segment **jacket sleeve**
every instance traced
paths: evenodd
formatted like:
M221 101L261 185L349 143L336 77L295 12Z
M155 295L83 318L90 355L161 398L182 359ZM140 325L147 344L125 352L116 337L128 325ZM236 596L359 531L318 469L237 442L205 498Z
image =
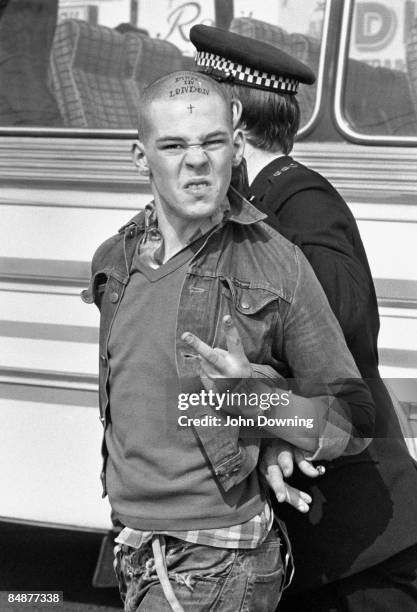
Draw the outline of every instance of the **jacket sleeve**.
M320 394L330 398L326 408L320 415L320 440L319 447L312 459L331 459L343 454L357 454L367 447L373 435L375 419L375 407L368 388L362 379L351 354L348 349L340 327L330 308L322 288L303 254L295 247L299 264L297 282L293 298L283 323L284 355L301 395L308 398Z
M368 272L355 254L351 224L356 222L343 212L343 208L337 200L340 196L330 190L316 187L303 189L294 193L274 212L270 214L270 221L281 234L301 248L311 265L325 292L331 307L343 330L345 337L350 337L366 315L370 293L370 282ZM273 200L275 189L269 195L270 205L269 210L274 210ZM348 206L343 202L343 206Z

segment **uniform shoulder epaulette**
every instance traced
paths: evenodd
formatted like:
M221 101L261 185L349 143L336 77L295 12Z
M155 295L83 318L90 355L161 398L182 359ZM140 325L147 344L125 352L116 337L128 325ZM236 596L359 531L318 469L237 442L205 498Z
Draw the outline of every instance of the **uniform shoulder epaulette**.
M293 161L288 164L284 166L275 172L274 172L272 176L280 176L284 173L295 168L299 168L301 167L300 164L297 163Z
M288 186L290 190L295 192L306 189L318 189L328 191L333 189L327 179L320 174L304 165L293 160L269 175L269 180L273 183L277 182L281 189L285 190Z

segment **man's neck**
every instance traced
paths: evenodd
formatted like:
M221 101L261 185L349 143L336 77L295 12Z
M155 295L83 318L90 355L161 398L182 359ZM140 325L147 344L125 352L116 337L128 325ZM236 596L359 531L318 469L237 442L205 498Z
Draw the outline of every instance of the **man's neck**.
M155 193L155 210L158 222L158 227L163 239L164 250L163 263L167 261L177 253L191 243L194 239L200 235L204 235L221 222L225 213L230 207L227 198L210 217L193 219L183 219L175 215L169 215L161 203Z
M156 213L158 221L158 227L163 237L164 251L164 262L168 260L187 245L190 237L198 229L200 222L199 220L188 220L176 218L172 219L166 215L162 207L156 202Z
M249 184L251 184L262 169L273 160L284 155L281 151L275 152L268 151L255 147L246 140L245 149L245 158L247 163L247 167Z

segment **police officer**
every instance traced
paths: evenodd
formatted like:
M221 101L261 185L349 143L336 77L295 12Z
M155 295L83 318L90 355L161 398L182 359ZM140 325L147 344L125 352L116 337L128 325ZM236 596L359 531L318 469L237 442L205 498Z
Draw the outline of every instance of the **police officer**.
M416 611L417 606L417 465L408 453L392 403L378 372L377 343L379 320L375 290L367 258L354 217L342 197L324 177L289 156L299 125L300 113L296 95L299 82L312 85L316 77L307 66L275 47L260 41L208 26L198 25L191 29L190 38L197 50L196 62L200 69L228 85L242 104L241 126L245 130L247 141L245 153L250 184L249 199L267 215L269 223L304 251L324 289L330 304L340 323L359 370L371 389L377 408L377 419L374 440L365 452L350 458L340 458L328 466L326 475L314 481L304 475L314 475L314 469L306 467L295 449L285 449L275 461L283 471L292 471L294 459L300 468L290 481L297 488L310 491L314 500L308 516L299 513L289 506L280 509L280 516L285 519L293 545L296 568L295 580L280 604L280 611L330 611L365 612L380 610ZM282 490L281 484L268 479L274 490Z

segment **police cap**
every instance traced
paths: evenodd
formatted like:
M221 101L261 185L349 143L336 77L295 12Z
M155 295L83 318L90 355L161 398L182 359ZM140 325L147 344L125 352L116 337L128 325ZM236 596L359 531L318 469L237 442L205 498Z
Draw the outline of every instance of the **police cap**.
M218 80L275 92L296 94L299 82L312 85L315 81L315 76L312 70L300 61L274 46L261 41L211 26L201 25L194 25L190 31L190 39L197 50L195 61L202 71Z

